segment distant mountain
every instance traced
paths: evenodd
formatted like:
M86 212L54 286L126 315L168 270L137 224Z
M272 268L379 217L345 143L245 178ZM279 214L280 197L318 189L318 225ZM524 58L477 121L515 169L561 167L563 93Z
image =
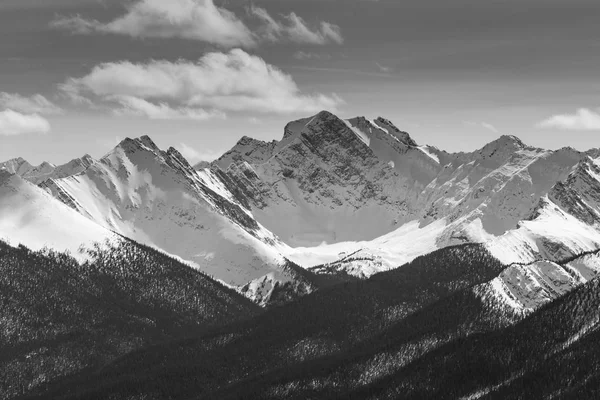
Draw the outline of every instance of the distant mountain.
M192 166L173 148L163 152L147 137L127 139L98 162L87 155L62 167L51 167L44 176L23 159L10 160L4 166L54 194L57 198L105 228L173 254L196 264L200 269L232 285L254 287L249 293L264 289L276 275L282 283L294 278L281 272L286 259L313 272L364 277L396 267L439 248L464 243L482 243L506 265L547 260L553 262L600 247L599 221L600 181L598 151L581 152L568 148L551 151L528 146L514 136L506 135L471 153L451 153L421 144L384 117L372 120L362 117L343 120L325 111L287 124L281 141L264 142L244 136L235 146L216 161ZM361 261L347 256L359 252ZM566 227L558 233L553 227L557 225Z
M600 163L594 157L597 151L582 153L570 148L550 151L528 146L514 136L505 135L476 151L468 153L448 153L431 146L422 146L383 117L371 121L362 116L344 121L327 111L287 124L282 141L266 143L245 137L213 165L225 170L239 185L256 220L294 248L287 256L305 268L335 262L337 271L345 269L343 259L348 255L359 251L378 261L360 268L354 260L346 267L353 275L361 276L396 267L418 256L445 246L469 242L483 243L506 264L548 259L554 261L600 247L600 237L596 228L599 221L595 212L600 184L595 171ZM559 233L549 231L556 223L569 227ZM566 189L566 185L577 185L572 189Z
M47 162L44 162L38 166L33 166L23 159L19 158L0 163L0 169L5 169L12 173L16 174L37 185L47 179L52 179L62 178L77 174L82 172L90 166L94 161L92 157L86 154L85 156L73 160L63 165L56 166Z

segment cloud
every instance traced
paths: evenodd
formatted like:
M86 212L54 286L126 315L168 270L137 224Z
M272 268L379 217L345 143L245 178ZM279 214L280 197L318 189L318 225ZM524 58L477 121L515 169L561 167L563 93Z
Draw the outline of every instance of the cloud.
M298 51L293 54L293 58L297 59L298 60L328 60L332 58L333 57L329 54L324 53L324 54L309 52L302 51Z
M491 131L495 133L499 133L499 131L494 125L484 122L482 122L481 125L483 128Z
M51 23L51 27L69 31L75 34L107 33L125 35L137 38L179 38L202 41L227 48L239 47L252 48L262 41L278 42L285 41L308 44L344 43L339 26L326 22L319 22L316 28L310 29L305 21L294 13L283 16L284 21L275 21L264 8L251 7L250 14L259 23L253 30L234 13L224 8L216 6L212 0L138 0L130 5L125 14L107 23L86 19L80 16L60 17Z
M375 64L381 72L386 73L390 73L393 71L391 67L385 66L377 62L375 62Z
M96 32L126 35L137 38L181 38L202 41L226 47L252 47L256 45L255 37L245 24L234 14L226 9L215 6L212 0L141 0L130 5L125 15L121 16L110 22L104 23L94 20L87 20L79 16L71 17L62 17L52 22L51 27L68 30L78 34L88 34Z
M494 133L500 133L500 132L495 126L491 124L486 122L472 121L463 121L463 124L467 126L472 127L482 128L490 131Z
M60 114L64 112L62 109L40 94L36 94L30 97L26 97L19 94L0 92L0 108L10 109L16 111L26 114L46 114L50 115L55 114Z
M320 22L318 27L311 29L303 19L293 12L283 16L284 21L278 22L263 8L257 7L251 7L249 12L263 22L260 31L260 35L264 38L273 42L288 41L303 44L323 45L331 43L336 44L343 44L344 40L339 26L326 22Z
M577 110L574 114L564 114L551 116L535 125L539 128L546 129L582 130L600 130L600 113L586 108L582 108Z
M177 148L182 155L192 164L195 164L201 161L213 161L219 158L223 153L222 151L214 151L210 150L206 151L199 151L192 147L182 142Z
M173 108L168 104L163 102L156 104L147 101L136 97L126 96L117 96L113 99L122 106L112 111L118 115L126 115L141 116L157 120L196 120L200 121L215 118L225 118L225 114L221 112L215 111L210 112L202 109L197 108L183 107Z
M24 114L8 109L0 112L0 135L9 136L14 136L24 134L44 134L50 132L50 123L44 118L36 114Z
M226 53L214 52L206 54L196 63L185 61L174 62L153 60L147 63L132 63L127 61L99 64L85 77L69 79L62 87L65 92L88 98L96 98L106 102L112 102L144 115L165 116L191 115L195 113L202 113L201 109L209 113L242 112L278 113L311 112L327 109L335 110L343 102L337 95L313 94L302 93L292 77L259 57L251 55L240 49L235 49ZM175 114L170 111L171 107L177 109Z

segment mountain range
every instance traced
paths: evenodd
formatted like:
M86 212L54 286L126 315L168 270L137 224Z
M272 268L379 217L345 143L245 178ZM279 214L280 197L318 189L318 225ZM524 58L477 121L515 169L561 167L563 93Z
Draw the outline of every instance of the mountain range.
M600 272L600 148L582 152L571 148L548 150L527 145L515 136L503 136L473 152L450 153L418 142L384 117L342 119L328 111L286 124L281 141L264 142L244 136L218 160L192 165L173 147L163 151L147 136L126 139L99 160L87 155L60 166L45 162L36 167L19 157L0 164L0 260L3 304L10 305L1 322L3 340L14 350L0 360L6 371L0 393L58 398L398 398L450 398L519 397L518 383L528 379L543 388L543 377L555 376L562 365L557 358L575 359L568 351L593 362L580 344L597 328L597 277ZM582 384L567 392L559 385L546 387L547 395L588 395L599 376L591 373ZM39 299L53 299L44 312L22 292L43 286ZM543 343L534 346L541 354L524 351L531 343L519 334L538 330ZM102 332L116 327L110 343L86 347L84 343L98 343L97 326ZM580 315L562 316L558 310L582 310ZM498 372L482 368L487 362L503 366ZM559 320L561 325L550 333L541 329ZM44 321L58 325L37 334ZM464 354L477 354L478 362L471 364ZM531 363L516 353L531 354ZM464 379L453 383L453 373ZM543 361L556 363L551 370ZM30 274L22 272L33 263Z

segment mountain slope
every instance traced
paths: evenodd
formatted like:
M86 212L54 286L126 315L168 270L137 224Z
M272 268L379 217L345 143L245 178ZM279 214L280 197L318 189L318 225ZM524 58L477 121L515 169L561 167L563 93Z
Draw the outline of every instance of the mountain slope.
M98 225L68 207L40 188L5 170L0 170L0 237L13 245L22 244L36 250L47 247L61 251L67 251L80 259L85 257L77 251L83 245L88 247L97 242L103 243L107 240L114 242L120 240L113 232Z
M66 386L62 383L53 394L54 398L109 398L160 398L167 394L172 398L205 398L219 389L276 371L285 370L326 357L337 358L365 342L377 337L410 315L462 290L489 280L501 273L502 266L479 245L466 245L442 250L420 258L396 270L377 275L366 281L355 281L318 291L287 305L270 310L256 319L227 327L204 337L157 346L130 356L95 373L84 376ZM247 390L245 398L253 398Z
M0 397L7 398L37 390L45 384L87 369L94 369L126 353L147 345L171 339L200 333L211 327L258 314L260 309L247 299L169 256L126 240L107 249L98 247L89 250L87 262L80 264L70 256L52 251L33 252L25 247L14 248L0 241L0 302L3 306L0 318Z
M316 293L278 310L273 310L239 327L237 340L224 346L209 345L233 333L228 329L213 336L156 347L127 358L120 364L84 379L75 384L85 390L67 398L159 398L162 392L174 398L256 399L329 398L461 398L471 395L482 396L505 385L518 398L522 398L522 384L511 383L523 374L556 374L554 369L545 367L545 357L564 359L560 350L576 344L596 329L598 309L595 299L591 304L587 299L598 297L598 281L594 279L528 316L502 304L489 290L490 278L501 271L480 247L470 245L441 250L394 271L374 276L371 280ZM569 356L572 371L558 365L564 375L556 377L565 386L575 372L595 376L595 370L575 366L575 356ZM598 263L598 254L591 254L575 259L569 263ZM547 391L541 378L537 378L542 386L530 389L529 398L535 398ZM124 371L135 371L134 377L122 378ZM144 365L160 363L162 367L149 369ZM316 304L320 305L318 315L311 311ZM585 351L582 343L578 351Z
M598 279L594 279L563 297L541 309L530 317L513 326L482 334L475 334L466 339L457 340L439 348L387 377L359 390L344 394L344 398L368 398L389 399L401 396L408 399L415 398L482 398L522 399L527 398L553 398L562 399L595 398L600 390L600 378L597 358L600 287Z

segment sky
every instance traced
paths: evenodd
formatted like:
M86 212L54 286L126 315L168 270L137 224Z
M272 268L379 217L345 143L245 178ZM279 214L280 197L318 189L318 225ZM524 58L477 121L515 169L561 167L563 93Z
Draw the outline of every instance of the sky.
M517 135L527 144L552 149L569 146L582 150L600 147L600 1L591 0L219 0L0 0L0 161L20 156L37 165L43 161L60 164L87 153L100 158L125 137L150 136L161 148L176 147L192 162L214 159L234 145L243 134L262 140L280 140L287 122L328 110L343 118L359 116L387 118L421 144L429 144L448 151L471 151L505 134Z

